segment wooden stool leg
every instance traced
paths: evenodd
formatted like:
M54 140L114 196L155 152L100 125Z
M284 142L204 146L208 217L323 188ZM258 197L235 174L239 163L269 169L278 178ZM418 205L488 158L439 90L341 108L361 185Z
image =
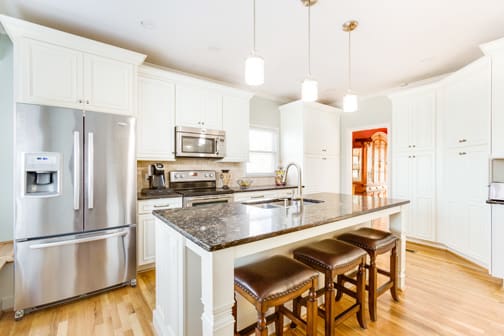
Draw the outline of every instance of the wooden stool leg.
M235 292L234 299L234 305L232 309L232 314L234 318L234 335L236 336L238 334L237 323L237 305L236 294Z
M257 323L255 331L255 335L258 336L268 336L268 332L266 315L267 309L264 309L262 305L258 303L257 308L258 316Z
M336 296L336 301L340 301L343 295L343 291L339 289L344 286L343 276L339 275L338 274L337 279L338 288Z
M329 336L333 335L335 324L334 318L335 318L334 314L335 292L334 284L331 272L327 271L325 274L325 290L326 288L325 295L325 336Z
M307 304L307 325L306 336L316 336L317 324L318 310L316 293L317 285L317 280L315 277L312 281L312 287L310 288L308 301Z
M397 264L398 260L397 249L397 242L391 252L390 259L390 277L393 284L390 290L391 294L393 298L396 302L399 302L399 299L397 285Z
M359 310L357 313L357 317L360 327L367 330L367 324L365 314L365 284L366 286L365 269L364 265L365 263L365 258L363 258L362 262L359 266L357 276L357 286L356 290L357 294L357 303L359 306Z
M275 309L276 316L275 319L275 335L278 336L283 336L284 327L283 323L284 321L284 317L280 310L280 306L276 306Z
M377 274L376 255L372 254L370 257L369 280L368 302L369 306L370 317L372 321L377 321Z
M293 307L292 311L295 316L299 318L301 317L301 309L300 298L298 297L293 300ZM290 324L290 328L295 328L297 327L296 323L292 322Z

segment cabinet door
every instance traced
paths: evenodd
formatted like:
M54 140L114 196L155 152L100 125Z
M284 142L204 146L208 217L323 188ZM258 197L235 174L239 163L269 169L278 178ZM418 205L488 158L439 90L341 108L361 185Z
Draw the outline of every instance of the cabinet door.
M303 114L303 127L302 134L304 142L304 153L310 155L323 155L323 150L328 151L325 147L324 131L321 127L322 123L322 111L316 109L310 108L306 108Z
M393 144L393 148L394 152L407 151L411 148L412 145L410 137L411 125L411 116L410 105L408 99L404 97L400 97L393 99L393 113L392 117L393 137L392 136Z
M482 202L483 203L475 203L469 204L468 208L469 246L468 255L473 258L482 266L486 267L490 267L491 227L491 213L490 206Z
M412 148L419 150L429 150L433 151L435 147L435 123L436 101L435 92L424 92L412 97L411 116L411 136Z
M400 199L411 199L411 186L410 182L411 176L410 170L411 154L403 152L401 153L395 153L392 160L393 167L392 176L392 197Z
M140 77L138 83L138 100L137 135L137 159L144 160L174 160L174 145L175 91L175 85L172 83L156 79Z
M248 161L249 153L249 115L250 107L248 98L233 97L229 96L223 96L223 128L226 133L226 156L222 161L233 162L244 162Z
M412 167L411 172L411 179L414 192L414 196L412 200L413 206L412 214L410 221L412 230L411 235L418 238L431 241L435 241L435 164L433 152L417 152L411 156L410 162Z
M340 193L340 162L339 157L322 157L321 160L322 169L322 173L319 177L319 185L321 185L321 190L325 192Z
M326 172L322 163L322 158L319 156L304 156L304 164L302 168L303 180L303 184L305 187L304 191L306 194L313 193L321 192L324 188L323 183Z
M201 89L182 85L176 85L176 107L175 111L176 119L176 126L202 127L203 113L203 94Z
M21 80L19 101L27 103L74 108L82 108L83 92L82 82L83 66L83 60L82 53L78 51L42 42L24 38L21 42L20 55L20 60Z
M130 64L103 57L92 55L85 55L84 60L84 92L86 103L86 110L119 114L130 115L136 114L133 105L133 96L134 66Z
M504 132L501 130L504 130L504 95L501 93L504 92L504 53L498 53L492 59L492 153L493 157L504 157Z
M203 107L202 109L203 113L202 126L205 128L218 130L223 129L222 117L223 99L222 95L220 93L208 90L203 90Z
M444 118L443 120L446 145L450 147L487 144L489 142L490 132L491 92L491 68L489 58L483 58L461 70L460 72L453 75L442 85L443 101L441 113L443 113Z
M141 266L155 262L155 217L149 214L147 215L138 215L138 232L137 261L137 265Z
M330 111L323 111L319 122L320 124L320 129L322 133L323 146L322 149L322 155L326 156L335 156L339 155L340 151L340 117L338 112Z

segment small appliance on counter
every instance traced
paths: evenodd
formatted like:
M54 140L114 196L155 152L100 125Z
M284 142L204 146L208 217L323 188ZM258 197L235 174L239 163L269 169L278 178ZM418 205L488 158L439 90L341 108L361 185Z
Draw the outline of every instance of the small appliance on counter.
M224 189L229 189L229 184L232 176L229 169L224 169L226 170L221 170L220 179L221 177L222 187Z
M161 196L168 196L174 194L173 189L167 188L166 184L165 171L164 165L161 163L154 163L149 166L149 174L148 178L149 182L149 188L145 188L141 190L141 195L146 196L150 196L154 197Z

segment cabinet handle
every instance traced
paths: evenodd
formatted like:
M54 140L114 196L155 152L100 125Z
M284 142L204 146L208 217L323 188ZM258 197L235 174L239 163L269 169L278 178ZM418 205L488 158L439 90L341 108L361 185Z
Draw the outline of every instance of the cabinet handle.
M464 152L459 152L459 155L463 156L461 155L465 155L468 153Z
M161 205L153 205L154 208L168 207L172 206L169 204L165 204Z
M259 196L252 196L251 199L254 199L263 198L266 196L262 195L257 195Z
M322 157L322 160L326 160L328 159L324 157L323 159Z
M322 149L322 152L327 152L327 149Z
M79 104L82 104L83 102L82 98L81 100L80 98L78 101Z
M463 143L467 142L467 139L462 139L458 140L459 143Z

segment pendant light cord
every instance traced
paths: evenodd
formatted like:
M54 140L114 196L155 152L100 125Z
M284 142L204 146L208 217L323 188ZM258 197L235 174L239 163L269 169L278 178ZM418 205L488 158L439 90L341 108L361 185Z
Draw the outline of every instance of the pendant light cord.
M311 77L311 4L308 4L308 76Z
M348 90L351 91L351 63L351 32L349 32L348 39Z
M256 52L256 0L253 0L253 47L252 52L254 56Z

